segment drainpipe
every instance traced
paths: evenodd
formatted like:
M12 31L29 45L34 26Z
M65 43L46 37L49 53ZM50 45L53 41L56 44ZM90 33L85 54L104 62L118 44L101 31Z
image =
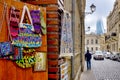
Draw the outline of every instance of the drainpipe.
M74 80L74 75L75 77L74 72L74 62L75 50L74 43L75 39L74 41L75 37L74 38L75 34L75 4L76 0L72 0L71 3L72 1L72 31L73 43L73 56L71 56L71 79Z
M83 55L84 57L83 52L84 47L83 44L84 41L83 40L84 35L83 37L84 33L83 35L84 30L83 32L84 28L84 17L85 15L83 11L82 10L82 6L83 8L82 4L82 0L80 0L80 5L79 6L80 10L79 14L81 14L80 19L80 25L81 29L80 27L81 31L81 35L80 36L81 40L80 38L81 44L81 48L80 59L81 69L82 73L84 69L83 60Z

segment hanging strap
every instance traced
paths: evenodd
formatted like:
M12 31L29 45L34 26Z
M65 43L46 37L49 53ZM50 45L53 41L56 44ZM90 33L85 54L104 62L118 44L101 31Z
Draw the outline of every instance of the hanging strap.
M0 22L0 32L1 32L4 19L5 19L5 16L7 4L5 2L3 6L3 8L4 6L3 11Z
M20 23L21 24L23 21L25 16L25 12L27 12L31 25L33 26L32 19L28 8L26 5L24 5L21 18ZM32 29L30 30L34 31L34 27L32 27ZM22 26L20 26L20 27L21 27Z
M11 34L10 29L10 21L8 17L9 17L9 14L7 4L6 5L6 10L5 8L6 11L5 16L7 24L8 30L8 40L10 36L10 41L12 41L12 38L10 32Z

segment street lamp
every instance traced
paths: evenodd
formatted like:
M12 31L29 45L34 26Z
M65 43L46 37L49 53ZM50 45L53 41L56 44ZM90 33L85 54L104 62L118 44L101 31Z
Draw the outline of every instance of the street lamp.
M84 31L86 32L90 31L90 25L89 27L88 25L87 30Z
M91 4L90 8L91 12L86 12L83 14L92 14L94 11L95 13L96 7L94 4Z

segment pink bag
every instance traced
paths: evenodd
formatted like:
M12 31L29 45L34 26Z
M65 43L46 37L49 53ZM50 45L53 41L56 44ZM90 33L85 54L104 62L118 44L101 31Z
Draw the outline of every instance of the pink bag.
M16 9L13 7L11 7L10 10L10 33L12 37L13 38L18 36L19 29L18 24L19 24L20 10Z

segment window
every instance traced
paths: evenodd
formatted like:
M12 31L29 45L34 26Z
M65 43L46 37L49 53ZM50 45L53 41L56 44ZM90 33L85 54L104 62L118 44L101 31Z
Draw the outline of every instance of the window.
M93 44L93 38L91 41L91 44Z
M89 44L89 40L87 40L87 44Z
M93 47L91 47L91 51L93 51Z
M98 49L98 47L96 47L96 52Z
M98 44L98 40L96 38L96 44Z

